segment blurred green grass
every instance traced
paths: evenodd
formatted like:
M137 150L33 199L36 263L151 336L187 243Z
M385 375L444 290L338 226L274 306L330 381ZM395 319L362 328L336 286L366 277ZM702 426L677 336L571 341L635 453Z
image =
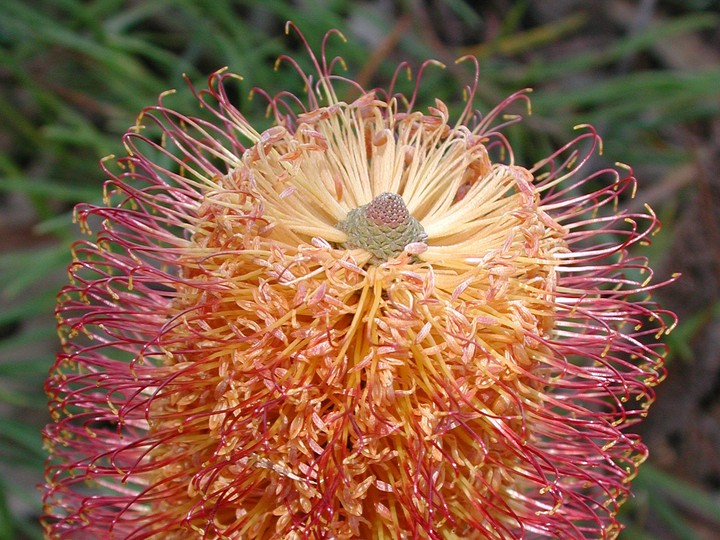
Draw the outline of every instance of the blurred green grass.
M78 201L100 201L103 178L97 161L106 154L122 154L121 137L142 107L155 103L160 92L174 87L173 107L190 113L197 110L183 77L184 73L200 87L209 74L224 65L246 76L239 89L239 106L258 126L267 123L262 104L246 100L252 86L302 93L302 80L275 73L274 58L287 52L308 66L297 39L283 35L284 21L292 19L316 49L326 29L339 28L350 42L332 46L347 62L351 75L361 73L370 86L386 84L399 61L408 59L415 69L427 58L438 58L449 67L426 71L418 102L430 105L435 96L461 108L461 87L471 80L472 72L451 60L465 53L477 54L482 64L477 107L484 111L515 90L532 85L533 115L524 126L509 130L518 161L531 164L570 136L573 125L593 122L605 139L605 160L633 163L646 188L693 159L693 146L678 138L678 126L693 126L718 116L720 109L720 65L684 70L655 65L653 49L670 40L712 31L720 23L718 4L697 1L680 8L669 2L675 13L651 25L616 36L606 48L583 45L582 37L593 25L593 14L579 10L550 21L532 22L532 1L499 2L502 7L479 13L463 0L435 1L462 32L454 38L409 2L395 2L391 14L383 11L379 2L266 0L162 1L3 0L0 11L0 203L14 210L3 217L0 269L0 539L39 538L39 497L35 484L42 481L43 453L38 429L47 421L42 384L55 348L53 306L70 257L69 245L78 234L71 222L71 207ZM662 519L678 539L698 539L680 508L693 507L713 523L720 524L719 506L712 496L647 466L637 481L635 498L628 504L626 540L649 538L642 520L648 504L656 509L653 519ZM676 190L671 198L653 201L666 226L649 251L652 260L661 263L683 191ZM680 351L690 349L682 325L672 346Z

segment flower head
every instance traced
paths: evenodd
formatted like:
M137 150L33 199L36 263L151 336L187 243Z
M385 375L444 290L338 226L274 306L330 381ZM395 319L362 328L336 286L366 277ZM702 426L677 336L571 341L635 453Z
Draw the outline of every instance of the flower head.
M646 449L626 428L644 416L663 373L663 314L648 298L651 274L643 259L628 256L627 247L646 240L657 224L654 215L618 212L618 198L633 191L635 179L627 168L582 172L601 141L593 129L584 125L574 140L534 166L518 165L501 130L500 114L514 103L527 101L526 91L514 94L485 116L472 110L473 85L466 108L454 122L442 101L423 112L393 89L367 91L333 73L324 45L315 63L317 82L304 73L308 96L266 95L275 124L260 133L228 99L229 72L213 73L207 89L195 94L208 115L186 116L160 103L145 110L123 140L128 154L109 167L104 205L79 205L76 217L93 237L77 244L57 311L63 348L46 384L54 422L47 427L46 534L52 538L246 538L250 539L351 538L613 538L620 529L615 516ZM340 85L356 97L343 101L338 97Z

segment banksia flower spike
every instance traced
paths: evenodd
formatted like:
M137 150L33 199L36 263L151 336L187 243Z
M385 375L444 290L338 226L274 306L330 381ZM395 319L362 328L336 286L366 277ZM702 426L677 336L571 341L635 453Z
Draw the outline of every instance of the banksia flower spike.
M663 378L663 345L658 342L671 318L649 300L651 273L644 259L629 256L627 248L647 240L658 224L653 213L632 214L617 210L619 198L632 195L636 181L628 168L585 171L601 140L591 127L581 126L574 140L534 166L517 164L501 128L521 118L502 114L515 102L527 102L527 92L517 92L484 116L473 109L474 84L467 89L467 106L454 121L442 101L423 112L394 89L367 91L332 72L341 61L326 58L327 34L315 63L315 80L286 58L306 80L307 96L265 95L275 123L263 132L252 127L227 96L235 75L222 71L211 75L208 88L195 94L204 112L189 117L160 102L144 111L124 139L127 155L105 166L109 177L103 206L80 205L75 214L92 239L78 243L57 311L63 347L47 383L53 420L44 433L49 453L43 524L48 538L447 539L614 538L619 530L616 513L647 450L627 428L643 417L653 397L651 388Z

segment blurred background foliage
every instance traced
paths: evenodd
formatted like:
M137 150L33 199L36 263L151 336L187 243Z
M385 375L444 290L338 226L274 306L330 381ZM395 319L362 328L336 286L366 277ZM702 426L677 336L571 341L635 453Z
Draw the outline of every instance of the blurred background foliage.
M52 316L56 292L65 280L71 242L79 235L71 220L71 208L79 201L101 201L103 179L97 160L106 155L123 153L121 138L139 111L169 87L178 89L169 103L188 114L198 113L183 75L201 87L209 74L224 66L245 76L236 96L240 108L260 127L268 122L261 99L247 100L252 87L303 93L301 79L273 71L276 56L287 53L309 68L300 40L284 34L285 20L294 20L316 51L326 30L337 27L349 39L346 45L336 40L331 50L345 57L350 75L367 87L387 85L398 62L408 60L416 73L423 60L435 57L448 67L424 72L418 104L426 107L437 97L451 104L456 112L462 105L462 86L473 78L470 66L453 62L465 53L477 56L482 67L476 106L484 111L518 88L533 87L533 116L509 132L519 163L531 164L572 137L573 125L592 122L606 140L602 161L632 163L640 183L639 196L622 204L636 209L649 201L665 224L646 253L662 277L681 270L685 277L662 294L663 302L680 313L683 321L672 337L668 382L658 391L658 401L642 429L653 455L635 483L635 496L622 510L627 527L622 539L713 539L720 526L720 176L720 2L716 0L617 0L593 1L489 0L481 3L462 0L216 0L207 3L190 0L2 0L0 12L0 539L40 538L38 485L41 481L44 456L39 431L48 418L42 384L57 347Z

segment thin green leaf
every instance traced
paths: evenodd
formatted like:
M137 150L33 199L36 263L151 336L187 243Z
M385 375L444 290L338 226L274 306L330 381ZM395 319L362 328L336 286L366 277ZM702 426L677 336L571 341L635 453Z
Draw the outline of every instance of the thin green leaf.
M652 493L662 492L668 498L704 517L715 522L720 526L720 502L706 492L654 467L647 463L641 469L636 483Z

